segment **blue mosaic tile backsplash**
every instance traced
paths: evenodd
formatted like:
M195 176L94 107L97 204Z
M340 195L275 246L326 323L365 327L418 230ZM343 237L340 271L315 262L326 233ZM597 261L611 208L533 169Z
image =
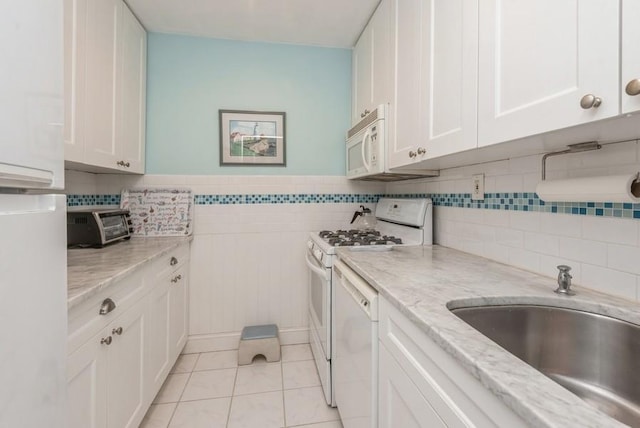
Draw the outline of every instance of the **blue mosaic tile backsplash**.
M384 195L357 194L264 194L260 195L195 195L195 205L209 205L220 204L224 205L233 204L298 204L321 203L377 203L378 199Z
M540 200L534 192L505 192L503 193L486 193L484 201L471 201L471 193L433 194L392 194L388 195L354 194L271 194L249 195L240 194L230 195L195 195L195 205L261 204L300 204L323 203L376 203L381 196L406 198L431 197L435 206L483 209L541 212L581 215L640 219L640 204L622 203L600 203L586 202L580 203L558 202L548 203ZM71 207L80 206L103 206L120 204L120 194L107 195L67 195L67 205Z
M121 197L120 194L106 194L102 195L67 195L67 207L86 206L98 206L115 205L119 205Z

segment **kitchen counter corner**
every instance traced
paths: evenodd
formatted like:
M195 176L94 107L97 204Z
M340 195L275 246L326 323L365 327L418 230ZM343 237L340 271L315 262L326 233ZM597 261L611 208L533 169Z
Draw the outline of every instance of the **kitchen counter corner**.
M126 277L146 263L169 252L180 245L192 241L194 236L186 237L155 237L151 238L135 237L125 242L120 242L101 248L68 249L67 254L67 265L68 311L115 282Z

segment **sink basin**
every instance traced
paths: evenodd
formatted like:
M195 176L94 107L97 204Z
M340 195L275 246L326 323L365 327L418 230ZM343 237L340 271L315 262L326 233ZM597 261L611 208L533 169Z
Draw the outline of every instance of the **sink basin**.
M483 306L451 309L454 314L511 353L600 410L623 423L635 427L640 427L640 326L613 318L583 311L544 306L510 305L506 306Z

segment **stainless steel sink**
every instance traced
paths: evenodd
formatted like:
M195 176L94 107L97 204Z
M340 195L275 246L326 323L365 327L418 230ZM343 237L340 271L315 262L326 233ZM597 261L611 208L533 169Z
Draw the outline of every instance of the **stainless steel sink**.
M544 306L511 305L507 306L483 306L452 309L454 314L519 358L605 413L621 422L634 427L640 427L640 327L618 319L582 311Z

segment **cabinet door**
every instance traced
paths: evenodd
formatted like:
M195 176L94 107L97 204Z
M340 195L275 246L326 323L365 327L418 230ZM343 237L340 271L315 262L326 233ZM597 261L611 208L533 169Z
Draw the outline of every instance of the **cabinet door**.
M105 428L107 416L107 400L105 387L107 380L107 353L109 345L101 343L101 339L109 336L108 330L103 330L69 356L67 362L67 371L68 381L67 385L69 428Z
M621 85L622 113L628 113L640 110L640 94L636 95L632 95L640 84L640 55L638 55L638 41L640 41L640 27L638 24L638 17L640 17L640 2L637 0L622 0L622 56ZM635 88L629 88L629 93L625 90L628 84L636 79Z
M412 381L386 349L384 345L380 342L379 351L379 428L394 428L398 427L409 428L434 428L447 426L440 418Z
M188 296L188 262L175 272L171 277L171 284L169 290L169 305L170 309L169 316L169 344L170 348L169 353L171 361L175 360L185 346L188 334L188 312L187 308Z
M470 149L477 148L477 77L478 55L478 0L425 0L425 22L429 31L425 31L422 54L424 71L420 88L424 91L421 102L425 110L424 125L424 139L426 146L426 158L433 158Z
M395 36L392 43L393 57L396 65L393 77L395 94L389 113L388 128L389 139L387 149L388 168L394 168L408 165L422 159L418 156L410 156L410 152L414 152L421 139L421 126L423 122L424 112L420 101L421 65L421 59L420 55L422 44L424 16L423 18L423 0L391 0L392 17L392 31Z
M82 162L84 157L84 141L83 134L84 124L84 116L86 109L84 96L86 80L86 70L84 65L86 61L86 31L88 4L87 0L64 0L64 44L65 48L64 57L65 112L64 125L65 160Z
M145 392L147 402L151 402L159 390L171 368L169 337L169 282L167 278L159 282L155 287L153 292L149 295L148 319L145 343L145 351L146 355L145 368L145 384L149 387L147 392Z
M619 110L619 2L607 0L543 0L520 2L488 0L480 2L479 19L480 48L479 53L479 110L478 143L480 147L593 121L617 115ZM588 94L602 98L600 107L581 108L581 99Z
M361 35L353 51L352 63L353 71L353 92L352 96L353 102L352 123L354 124L361 120L367 110L371 111L372 101L373 68L372 67L372 50L371 27L367 26Z
M119 65L119 28L121 24L123 3L119 0L101 0L99 1L89 1L87 5L86 40L86 58L85 67L86 73L85 100L88 111L85 117L85 162L92 165L115 168L117 160L116 112L118 84L116 80L117 72Z
M387 104L391 102L393 95L393 80L392 75L393 65L393 61L391 45L392 41L391 26L390 0L384 0L380 2L369 24L371 28L371 35L370 35L372 47L371 62L372 73L371 96L371 102L369 110L374 110L379 104Z
M146 325L146 317L142 302L138 302L110 324L113 341L109 348L108 361L107 397L108 406L107 426L111 428L121 428L138 427L147 409L144 405L144 340Z
M129 9L123 5L123 14L121 30L122 46L122 59L121 75L118 82L119 88L119 98L117 114L118 134L117 142L120 147L119 158L124 164L123 169L130 172L144 173L145 140L146 56L146 32Z

